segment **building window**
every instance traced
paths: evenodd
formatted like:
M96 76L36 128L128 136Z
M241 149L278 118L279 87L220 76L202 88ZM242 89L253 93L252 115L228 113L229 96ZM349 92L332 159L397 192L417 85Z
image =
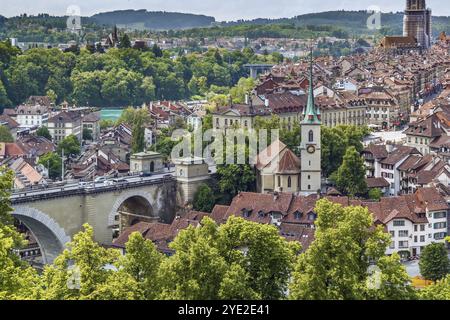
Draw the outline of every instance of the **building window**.
M401 226L405 226L405 221L403 220L394 220L393 223L393 225L397 227Z
M308 135L309 137L309 142L313 142L314 140L314 134L312 130L310 130Z
M408 230L400 230L398 233L399 237L408 237L409 235L409 234Z
M447 235L447 233L446 232L443 232L439 233L435 233L434 235L434 239L436 240L440 240L444 239Z
M446 222L443 222L439 223L435 223L434 225L434 229L442 229L447 228L447 224Z
M278 187L281 187L281 177L280 176L276 177L278 178Z
M399 248L401 249L408 248L408 241L399 241Z
M447 217L447 213L445 212L438 212L434 213L434 219L440 219L445 218Z
M291 188L292 187L292 183L291 176L289 176L288 179L288 188Z

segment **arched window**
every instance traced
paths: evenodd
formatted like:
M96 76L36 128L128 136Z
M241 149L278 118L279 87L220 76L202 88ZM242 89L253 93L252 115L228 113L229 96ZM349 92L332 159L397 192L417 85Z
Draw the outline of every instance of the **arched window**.
M308 135L309 137L309 142L313 142L314 140L314 134L312 130L310 130Z
M281 177L280 176L276 177L278 178L278 187L281 187Z
M288 178L288 188L291 188L292 184L291 177L290 175Z
M150 163L150 172L154 172L155 170L155 165L153 161Z

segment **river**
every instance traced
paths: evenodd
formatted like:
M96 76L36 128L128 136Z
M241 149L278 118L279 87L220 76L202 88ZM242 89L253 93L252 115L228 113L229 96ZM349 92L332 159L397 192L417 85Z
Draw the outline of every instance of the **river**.
M101 109L101 119L104 120L117 120L120 116L122 112L123 109L115 109L107 108L105 109Z

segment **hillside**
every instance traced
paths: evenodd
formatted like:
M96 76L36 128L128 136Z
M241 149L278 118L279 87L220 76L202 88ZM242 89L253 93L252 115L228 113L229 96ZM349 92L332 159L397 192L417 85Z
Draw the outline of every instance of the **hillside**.
M200 27L207 27L215 22L215 18L203 15L190 14L170 12L151 12L144 10L120 10L122 11L117 11L101 13L91 16L92 20L102 25L117 25L121 28L143 30L173 30L186 29Z
M233 22L226 22L221 24L222 27L241 25L256 25L279 24L293 24L298 27L317 26L331 26L337 29L341 29L354 34L370 34L374 33L367 28L367 20L371 15L365 11L329 11L324 12L300 15L292 18L274 19L241 20ZM402 34L403 18L403 11L396 13L382 13L381 19L382 27L380 31L385 34ZM436 34L442 31L450 32L450 17L437 17L433 16L433 31Z

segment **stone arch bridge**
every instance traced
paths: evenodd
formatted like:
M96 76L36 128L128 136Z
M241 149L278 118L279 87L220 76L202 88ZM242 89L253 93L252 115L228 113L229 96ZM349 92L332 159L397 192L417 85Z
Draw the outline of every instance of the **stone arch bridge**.
M139 215L157 219L169 224L173 219L176 211L180 196L177 190L177 180L171 175L158 178L135 178L133 182L119 183L115 185L85 188L81 188L78 184L68 185L58 189L44 189L40 191L15 194L12 195L13 216L27 227L36 239L41 249L44 263L51 263L62 251L67 243L72 239L73 235L82 230L83 224L88 223L93 227L95 240L103 245L111 245L113 237L113 228L117 223L117 216L119 211L124 211Z

